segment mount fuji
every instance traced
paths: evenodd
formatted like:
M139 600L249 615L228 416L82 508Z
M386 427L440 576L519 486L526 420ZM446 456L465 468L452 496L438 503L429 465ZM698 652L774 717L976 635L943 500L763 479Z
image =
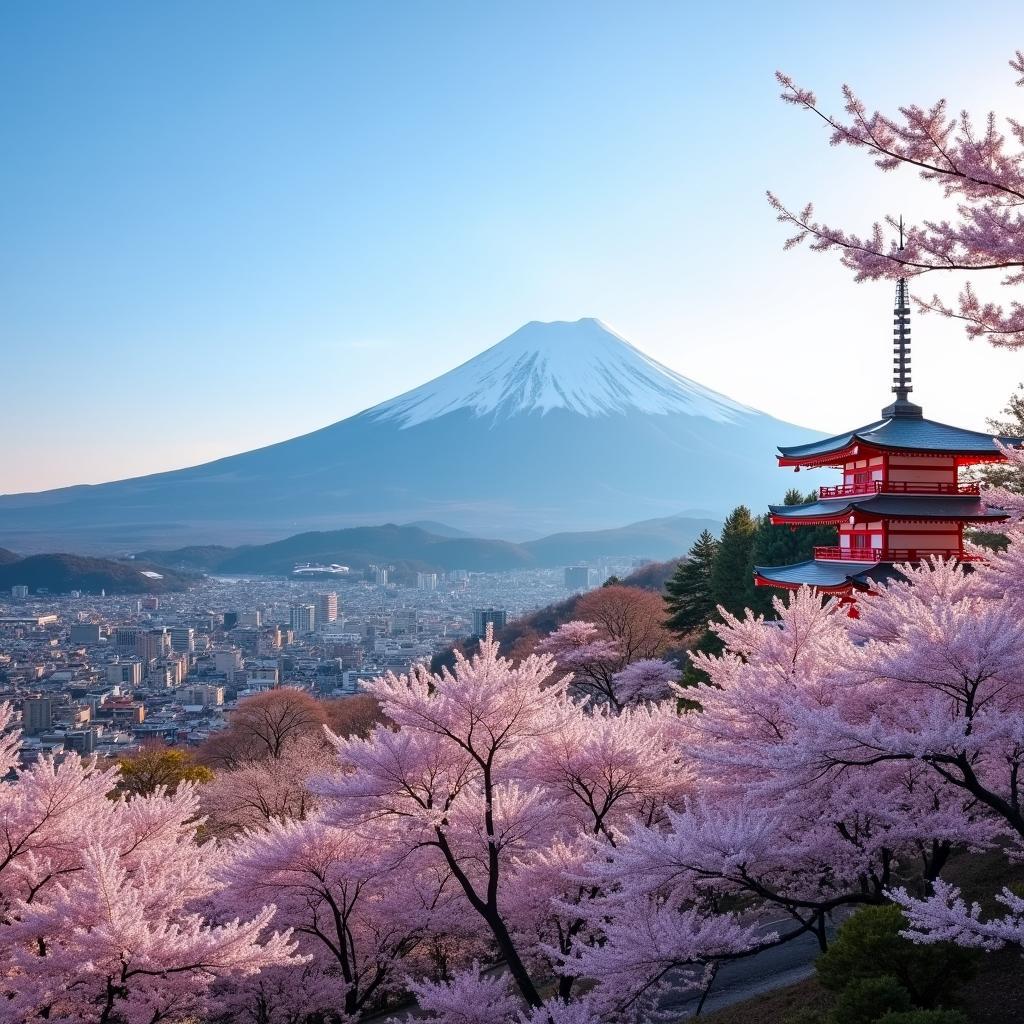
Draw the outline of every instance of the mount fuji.
M562 530L602 529L697 508L718 516L740 502L757 509L781 497L790 479L775 467L775 445L803 443L823 435L776 419L708 389L653 360L596 319L530 324L455 369L409 392L309 434L199 466L120 481L0 497L0 541L22 551L62 548L108 551L151 544L264 542L304 530L415 520L437 520L479 536L524 538Z

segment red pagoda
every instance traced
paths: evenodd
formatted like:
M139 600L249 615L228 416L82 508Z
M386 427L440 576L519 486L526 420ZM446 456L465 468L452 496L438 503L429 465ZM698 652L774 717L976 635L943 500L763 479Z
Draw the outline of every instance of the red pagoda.
M966 525L996 523L1007 518L1003 510L985 505L976 482L960 482L960 468L1006 460L989 435L928 420L919 406L911 402L909 298L905 278L897 284L894 317L894 401L883 409L879 420L846 433L805 445L779 448L778 465L799 468L831 467L842 470L842 484L820 488L818 500L804 505L769 506L773 525L801 526L836 525L839 544L815 548L812 560L779 567L755 566L755 584L790 589L808 585L822 593L851 599L854 593L899 574L893 563L915 562L931 556L968 560L973 557L964 551L963 532ZM1001 437L1005 444L1020 445L1021 439Z

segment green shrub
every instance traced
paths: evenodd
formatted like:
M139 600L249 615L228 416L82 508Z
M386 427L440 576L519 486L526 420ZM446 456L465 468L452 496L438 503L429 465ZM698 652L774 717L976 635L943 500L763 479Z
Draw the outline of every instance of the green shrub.
M872 978L859 978L852 981L842 990L828 1019L828 1024L872 1024L888 1012L911 1010L912 1005L909 993L892 975Z
M949 943L915 944L899 935L907 923L900 908L892 904L863 908L842 924L832 945L816 962L818 978L823 986L838 993L854 980L892 976L907 990L913 1005L930 1008L947 1001L958 985L973 976L978 958L978 953Z
M826 1021L821 1012L808 1008L801 1008L788 1015L783 1020L783 1024L826 1024Z
M967 1018L959 1011L928 1009L919 1009L909 1011L888 1013L878 1020L877 1024L968 1024Z

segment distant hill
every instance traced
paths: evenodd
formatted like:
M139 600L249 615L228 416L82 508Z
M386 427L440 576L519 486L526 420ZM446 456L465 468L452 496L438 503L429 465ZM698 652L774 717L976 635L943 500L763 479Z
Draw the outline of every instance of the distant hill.
M162 564L222 573L287 574L299 563L341 563L359 571L372 564L397 564L407 569L427 571L463 568L475 571L503 571L535 565L535 557L521 546L498 540L437 536L417 527L388 525L304 533L268 544L226 549L218 557L216 548L186 548L169 551L148 550L139 556Z
M20 556L5 548L0 548L0 565L5 565L19 560Z
M429 520L421 520L404 524L405 526L419 528L427 532L436 536L450 538L470 538L472 535L464 531L440 522Z
M673 517L632 524L619 529L560 534L520 544L499 540L434 534L418 526L387 525L305 533L267 544L230 548L218 546L194 546L165 551L147 550L137 556L160 565L227 574L245 573L278 575L288 573L299 563L345 564L358 571L372 564L393 564L410 571L465 569L473 571L503 571L526 568L555 567L606 556L617 557L669 558L683 554L705 527L717 532L720 524L713 520Z
M9 591L13 585L27 585L33 593L43 588L52 594L66 593L74 589L93 594L104 590L109 594L158 593L184 590L190 581L187 576L143 562L135 561L125 562L60 553L34 555L9 561L0 560L0 591ZM145 571L155 573L159 578L144 575Z
M234 548L220 545L196 545L165 551L146 551L138 553L135 558L145 561L151 561L161 565L193 571L212 571L217 569L224 560L246 550L247 546Z
M710 518L689 518L681 515L637 522L620 528L603 530L554 534L522 545L536 556L540 565L558 565L610 556L633 556L655 559L669 559L685 554L702 531L706 529L717 535L722 526L720 522Z

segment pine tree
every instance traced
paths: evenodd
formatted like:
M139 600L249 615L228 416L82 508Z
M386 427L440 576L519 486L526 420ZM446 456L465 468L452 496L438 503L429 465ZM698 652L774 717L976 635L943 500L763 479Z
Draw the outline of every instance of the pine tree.
M715 605L711 591L711 579L714 562L718 551L718 541L705 529L691 547L685 559L681 561L672 577L667 581L663 597L668 615L665 625L679 636L686 636L704 627L714 613Z
M991 434L1015 437L1024 437L1024 384L1019 384L998 417L987 418L986 424ZM977 467L977 475L985 484L995 487L1003 487L1015 493L1024 493L1024 471L1012 464L995 463Z
M837 530L832 526L800 527L775 526L771 524L769 515L757 518L757 527L748 567L746 603L755 613L771 618L776 617L771 600L781 592L771 587L757 587L754 582L754 565L774 566L793 564L810 559L816 546L833 545L837 543ZM783 504L791 506L817 501L817 493L813 491L805 495L796 489L790 489L785 495Z
M753 545L758 525L748 508L742 505L734 509L725 520L711 574L711 595L714 605L720 605L733 614L741 615L746 604L749 591L748 580Z

